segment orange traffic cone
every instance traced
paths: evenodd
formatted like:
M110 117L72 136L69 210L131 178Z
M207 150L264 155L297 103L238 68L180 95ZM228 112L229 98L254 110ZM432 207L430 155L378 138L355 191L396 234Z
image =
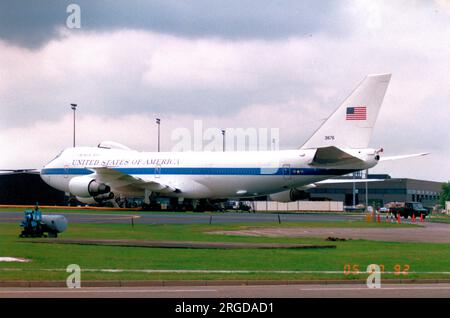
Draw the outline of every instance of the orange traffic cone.
M399 225L401 222L400 218L400 214L397 214L397 221Z

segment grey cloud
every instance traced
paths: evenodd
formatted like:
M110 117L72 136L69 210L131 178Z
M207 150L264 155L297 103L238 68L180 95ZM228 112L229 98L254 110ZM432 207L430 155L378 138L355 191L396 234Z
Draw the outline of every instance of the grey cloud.
M240 89L232 90L208 89L195 89L175 92L171 90L151 89L144 87L134 86L128 83L124 85L119 84L113 81L95 86L96 80L86 80L87 84L79 82L74 86L66 82L63 87L50 82L36 83L37 87L33 87L21 92L19 98L15 96L18 91L12 90L0 95L0 105L8 105L1 108L0 127L5 128L31 124L40 119L51 120L57 120L70 111L69 103L74 102L78 103L78 113L85 115L103 114L109 116L121 116L125 114L191 114L200 118L210 115L219 114L223 116L231 116L246 106L254 104L274 104L289 100L292 96L315 95L311 92L312 84L299 82L290 86L283 82L278 83L272 82L266 84L264 89L258 88L251 90ZM320 96L316 96L319 101Z
M0 38L25 47L34 48L57 36L57 29L64 26L67 18L66 8L69 3L79 4L81 8L82 29L89 31L123 29L140 29L188 37L214 37L232 39L262 38L266 39L283 38L293 36L307 36L319 32L343 34L349 30L345 12L337 1L297 1L293 0L265 1L258 0L222 1L199 0L193 1L160 0L150 1L137 0L123 1L90 1L86 0L70 1L47 0L41 1L0 1Z
M49 0L45 1L32 1L21 0L17 1L4 1L0 2L0 38L7 41L27 47L35 48L53 37L57 36L56 27L65 25L67 15L65 9L67 5L64 1Z

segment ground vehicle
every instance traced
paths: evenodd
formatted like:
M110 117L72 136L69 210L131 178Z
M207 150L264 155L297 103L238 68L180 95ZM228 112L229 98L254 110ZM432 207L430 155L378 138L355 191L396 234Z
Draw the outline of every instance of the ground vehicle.
M62 215L42 215L42 214L37 204L34 210L24 210L24 218L20 225L23 229L19 237L57 237L59 233L64 232L67 227L67 219Z
M392 202L384 206L388 208L390 213L396 215L400 214L400 216L406 218L411 217L414 215L416 217L420 217L421 215L426 216L429 214L429 210L423 207L423 205L419 202Z
M381 213L388 213L390 212L388 207L384 206L380 208L379 211Z

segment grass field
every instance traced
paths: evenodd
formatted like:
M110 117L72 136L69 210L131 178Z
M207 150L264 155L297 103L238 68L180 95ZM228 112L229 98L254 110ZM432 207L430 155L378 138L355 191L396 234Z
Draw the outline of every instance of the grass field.
M364 272L368 264L383 264L386 272L399 272L391 274L382 274L386 278L450 278L449 274L433 272L450 272L450 244L377 242L373 241L357 240L334 242L336 249L301 250L263 249L176 249L129 247L93 246L30 243L28 239L18 239L19 228L17 224L0 224L0 256L11 256L31 259L30 263L0 263L0 280L59 280L67 278L66 265L77 264L83 269L82 279L89 280L97 279L110 280L209 279L345 279L366 278L367 274L354 274L358 270ZM150 225L136 224L134 228L127 224L70 224L68 230L60 236L64 238L133 239L162 240L177 240L213 242L271 242L276 243L331 244L323 239L311 238L276 238L229 236L207 233L213 231L263 227L280 227L279 223L265 223L261 224L190 224ZM284 223L280 226L327 227L374 227L415 226L404 224L380 224L355 221L340 221L336 222L300 222ZM190 272L186 273L166 272L138 272L145 269L158 270L178 270L249 271L242 273L218 273ZM101 269L126 270L122 272L102 272ZM283 274L279 271L296 271ZM320 271L331 271L336 273L324 273Z
M434 222L445 223L450 223L450 215L442 214L438 214L440 215L433 215L432 219L430 219Z

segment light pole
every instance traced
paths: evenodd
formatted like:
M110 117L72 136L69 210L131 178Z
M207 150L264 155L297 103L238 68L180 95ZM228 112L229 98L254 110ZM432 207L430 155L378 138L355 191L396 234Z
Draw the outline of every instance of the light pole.
M223 136L223 152L225 152L225 138L226 130L224 129L222 129L221 132Z
M76 145L75 138L76 134L75 127L75 116L77 105L72 103L71 106L72 111L73 109L73 145L74 149Z
M352 193L352 204L353 208L355 208L356 202L356 189L354 179L355 181L355 173L353 173L352 176L353 180Z
M366 178L365 187L365 200L366 210L367 212L368 204L368 183L367 178L368 180L368 171L370 170L366 169L366 173L365 180Z
M158 126L158 152L160 152L160 119L158 118L156 118L156 123Z

